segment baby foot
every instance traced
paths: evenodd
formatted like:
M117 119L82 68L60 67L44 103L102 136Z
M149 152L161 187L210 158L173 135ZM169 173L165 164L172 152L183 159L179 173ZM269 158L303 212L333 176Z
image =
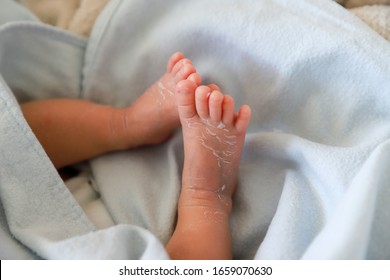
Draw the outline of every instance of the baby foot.
M232 197L236 187L239 164L246 131L250 118L251 112L248 106L242 106L237 115L234 110L234 101L230 96L224 95L215 87L205 86L199 86L194 82L186 80L179 83L176 88L176 97L180 121L182 125L185 156L183 174L183 184L179 207L192 207L196 206L207 207L220 213L230 214Z
M160 143L169 138L173 130L180 125L174 93L177 83L184 80L189 80L198 85L201 83L201 79L191 61L179 52L172 55L168 62L166 73L155 83L140 97L136 101L134 104L125 110L124 121L125 126L129 128L129 134L127 137L128 141L127 148L143 145ZM136 127L136 133L134 133L134 127Z

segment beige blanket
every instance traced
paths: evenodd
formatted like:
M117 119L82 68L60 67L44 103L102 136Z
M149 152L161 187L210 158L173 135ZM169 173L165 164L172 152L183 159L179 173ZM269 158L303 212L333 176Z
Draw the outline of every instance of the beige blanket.
M83 36L88 37L97 17L109 0L22 0L21 2L36 14L43 22L62 28Z
M390 4L390 0L337 0L335 1L347 8L353 8L365 6L370 5L388 5Z
M109 0L21 0L23 4L33 11L43 22L62 28L66 29L82 36L88 37L91 31L96 19ZM347 8L387 40L390 40L390 0L337 0L335 1Z

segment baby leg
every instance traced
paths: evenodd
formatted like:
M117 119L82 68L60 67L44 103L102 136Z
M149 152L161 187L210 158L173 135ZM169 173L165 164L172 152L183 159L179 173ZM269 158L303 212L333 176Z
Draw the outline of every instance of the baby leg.
M235 112L233 99L210 87L204 86L199 87L191 81L184 81L179 83L176 89L176 97L179 115L183 131L184 149L185 156L182 183L182 188L178 208L178 223L172 238L168 244L167 249L171 257L176 259L228 259L232 257L229 218L232 207L232 196L236 188L239 163L247 127L250 120L250 107L242 106L237 115Z

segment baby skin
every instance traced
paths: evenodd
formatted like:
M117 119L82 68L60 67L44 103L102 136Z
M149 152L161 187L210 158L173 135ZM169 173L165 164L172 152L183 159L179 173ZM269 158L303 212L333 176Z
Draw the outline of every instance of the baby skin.
M185 156L181 192L178 204L178 220L175 231L166 248L172 259L232 259L232 249L229 225L229 219L232 208L232 197L236 188L239 164L246 131L250 118L250 108L243 105L237 114L234 110L234 100L229 96L223 95L216 85L201 86L201 79L192 63L180 53L176 53L168 60L166 73L133 103L128 108L115 108L86 101L65 99L41 100L21 104L22 111L30 126L56 168L60 168L80 162L108 152L124 150L141 146L161 143L167 139L177 127L182 126Z
M180 53L174 53L168 61L166 73L130 106L126 108L116 108L78 99L62 99L40 100L21 104L22 111L30 126L56 168L60 168L86 160L108 152L123 150L146 145L157 144L167 140L172 133L180 124L174 93L176 84L184 80L188 80L200 86L201 79L191 62Z
M185 159L182 180L182 187L178 207L178 222L174 233L166 248L172 259L232 259L231 239L229 225L229 218L232 208L232 196L236 188L239 164L247 127L249 123L251 112L249 107L244 104L236 114L234 110L234 101L230 96L224 95L214 86L200 86L189 80L178 82L176 89L176 97L179 115L183 133Z

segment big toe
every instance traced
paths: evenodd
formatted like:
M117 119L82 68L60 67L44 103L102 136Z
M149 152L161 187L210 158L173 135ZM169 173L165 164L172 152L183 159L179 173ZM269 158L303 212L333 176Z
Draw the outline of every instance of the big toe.
M178 83L176 87L176 101L178 108L180 119L186 119L191 118L197 114L196 110L195 99L195 91L197 86L193 81L189 80L183 80Z

